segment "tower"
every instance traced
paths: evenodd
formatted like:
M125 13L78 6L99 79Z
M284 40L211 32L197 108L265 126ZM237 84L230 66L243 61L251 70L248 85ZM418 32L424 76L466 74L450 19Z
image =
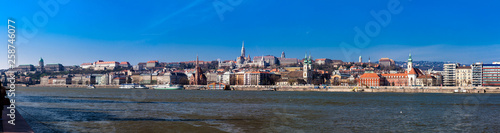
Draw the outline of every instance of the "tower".
M241 56L242 57L244 58L245 56L245 51L244 44L244 40L242 43Z
M259 63L260 68L261 67L265 67L265 62L263 54L261 57L262 57Z
M362 60L362 56L359 56L359 61L361 64Z
M407 66L407 71L410 72L413 67L412 66L412 57L410 52Z
M312 77L311 73L312 61L310 54L308 59L307 55L306 53L303 63L303 77L307 84L309 84L311 81L311 77Z
M417 71L413 69L412 64L412 59L411 54L410 52L407 66L408 71L407 69L408 77L408 85L410 86L414 86L416 82L416 77L417 79L418 75Z
M285 58L285 52L283 51L281 55L281 58Z
M371 63L371 60L369 56L368 64L369 63Z
M199 85L200 74L199 61L198 54L196 58L196 62L195 65L196 63L195 70L195 78L194 81L195 79L194 83L195 81L194 85Z
M40 71L43 72L44 70L44 61L41 57L39 61Z

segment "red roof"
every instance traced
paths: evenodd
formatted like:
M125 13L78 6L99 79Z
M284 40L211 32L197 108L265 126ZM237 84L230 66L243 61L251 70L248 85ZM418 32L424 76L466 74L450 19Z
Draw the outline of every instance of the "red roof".
M158 61L154 60L156 61L149 61L146 63L158 63Z
M121 62L120 64L122 65L129 64L129 62Z
M93 63L82 63L81 66L88 65L93 65Z
M423 75L423 74L420 70L416 68L412 68L408 74L412 74Z
M378 74L374 73L364 73L364 74L359 77L361 78L380 78Z

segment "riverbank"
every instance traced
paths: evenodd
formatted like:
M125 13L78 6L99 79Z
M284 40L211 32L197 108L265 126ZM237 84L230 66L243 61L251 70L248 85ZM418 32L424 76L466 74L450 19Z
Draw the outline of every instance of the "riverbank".
M437 86L427 87L414 87L388 86L372 87L346 86L276 86L272 85L266 86L259 86L237 85L230 86L231 90L242 91L302 91L325 92L380 92L403 93L500 93L500 87L441 87ZM51 87L74 88L86 88L88 85L31 85L27 87ZM207 90L207 85L185 85L184 88L186 90ZM119 88L119 85L95 85L96 88ZM146 87L150 88L154 85L146 85Z
M391 86L371 87L347 86L246 86L240 85L242 86L231 86L231 90L248 91L305 91L328 92L380 92L403 93L500 93L500 87L440 87L436 86L432 87L401 87ZM201 90L206 89L206 86L200 86L188 85L183 87L187 90Z

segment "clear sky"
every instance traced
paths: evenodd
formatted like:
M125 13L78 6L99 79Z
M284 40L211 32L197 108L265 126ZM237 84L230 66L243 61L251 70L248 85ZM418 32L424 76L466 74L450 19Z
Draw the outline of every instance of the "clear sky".
M252 56L269 55L279 56L284 50L288 58L303 58L305 52L311 53L314 58L327 58L354 61L361 55L366 62L368 57L374 61L386 56L399 61L405 61L411 51L414 60L441 61L451 61L464 63L481 62L489 63L500 60L500 1L494 0L471 1L453 0L309 0L278 1L252 0L168 0L164 1L154 0L39 0L58 5L45 6L34 1L27 2L15 1L4 2L0 9L0 17L4 22L0 23L0 27L4 27L0 34L7 44L7 18L16 20L17 52L18 64L36 64L41 56L47 63L61 63L65 65L78 65L85 62L93 62L100 59L107 61L128 61L134 64L151 60L167 62L194 60L198 53L200 60L233 60L240 55L241 42L245 41L246 53ZM371 41L356 45L355 40L360 39L355 27L364 32L367 24L369 31L377 31L367 38ZM388 12L391 16L389 22L385 15L378 18L386 22L384 26L371 12L380 13L393 9L399 12ZM7 57L0 58L1 68L7 68ZM0 55L7 55L7 47L0 49ZM339 45L344 41L348 46Z

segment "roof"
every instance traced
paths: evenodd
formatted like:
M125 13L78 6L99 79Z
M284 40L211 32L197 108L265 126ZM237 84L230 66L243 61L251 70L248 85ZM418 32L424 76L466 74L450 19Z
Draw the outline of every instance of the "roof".
M471 69L471 66L458 66L457 69Z
M419 70L421 69L413 68L412 68L408 74L412 74L423 75L423 73Z
M433 76L429 75L422 75L420 76L416 77L418 78L435 78Z
M393 73L389 74L380 74L385 77L394 76L408 76L408 74L404 73Z
M253 72L246 72L249 73L260 73L269 74L269 72L261 72L255 71Z
M121 62L120 64L122 65L129 64L129 62Z
M88 65L93 65L93 63L82 63L81 66Z
M364 73L364 74L359 77L361 78L380 78L378 74L374 73Z
M152 61L148 61L147 63L158 63L158 61L156 60Z

